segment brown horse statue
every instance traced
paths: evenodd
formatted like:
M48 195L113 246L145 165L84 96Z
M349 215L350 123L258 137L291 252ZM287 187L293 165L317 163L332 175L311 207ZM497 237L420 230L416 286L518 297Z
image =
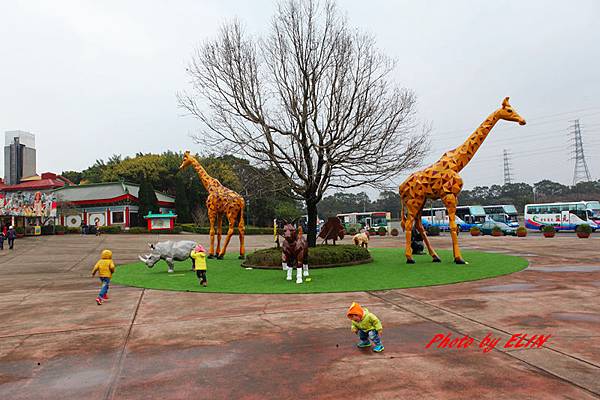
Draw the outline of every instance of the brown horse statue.
M303 283L302 276L306 277L309 276L308 267L308 245L307 241L303 236L302 227L296 228L293 223L288 223L286 222L283 228L282 263L283 270L287 272L287 280L291 282L294 265L296 266L297 275L296 278L296 283Z

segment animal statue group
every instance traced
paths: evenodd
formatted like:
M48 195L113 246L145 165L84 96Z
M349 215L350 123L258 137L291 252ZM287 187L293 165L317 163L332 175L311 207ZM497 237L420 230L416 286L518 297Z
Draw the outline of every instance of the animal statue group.
M245 259L244 237L245 233L244 216L245 201L241 195L225 187L216 179L210 176L196 159L191 155L189 151L186 151L182 162L178 170L182 170L191 165L197 173L200 180L208 193L206 204L210 226L210 245L208 258L212 258L223 259L228 245L233 234L236 220L239 221L238 225L240 245L240 252L239 259ZM222 248L220 247L221 242L223 215L228 219L229 226L226 238ZM214 248L215 228L216 227L217 240L216 253Z
M502 103L501 107L488 116L485 120L468 138L462 145L443 154L437 162L423 170L413 173L399 186L402 208L402 227L406 235L405 248L406 263L414 264L411 235L414 225L420 233L434 263L441 261L428 239L421 221L421 213L427 199L441 199L447 210L453 245L454 262L461 265L466 263L461 254L458 243L458 228L455 221L457 201L457 197L464 185L459 173L471 160L491 130L499 120L513 121L525 126L526 122L509 103L509 97L506 97Z
M139 259L146 264L147 267L152 268L160 259L165 260L168 266L168 272L170 273L174 272L174 261L183 261L190 258L190 254L196 245L197 243L193 241L186 240L182 241L169 241L159 242L155 244L147 244L151 250L151 253L143 256L138 255Z
M282 269L287 272L286 280L291 281L292 279L293 269L296 268L296 283L299 284L303 283L303 277L309 277L308 264L308 242L303 236L302 228L300 226L297 230L293 223L285 223L283 230L282 259Z

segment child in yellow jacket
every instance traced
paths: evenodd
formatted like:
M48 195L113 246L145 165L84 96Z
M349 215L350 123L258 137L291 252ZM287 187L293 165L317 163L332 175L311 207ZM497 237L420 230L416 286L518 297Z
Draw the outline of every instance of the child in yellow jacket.
M96 299L97 304L100 305L106 300L108 300L107 291L108 293L109 285L110 281L115 270L115 265L112 259L112 252L109 250L103 250L101 253L101 258L95 265L92 271L92 276L95 276L96 272L98 272L102 285L101 289L97 298Z
M207 286L207 282L206 273L207 269L206 258L206 252L204 248L201 244L199 244L191 251L190 256L194 261L194 268L201 285L205 287Z
M381 342L382 330L382 324L375 314L369 312L367 308L364 308L354 301L347 312L347 316L352 322L351 328L352 332L359 335L360 341L357 345L358 348L371 347L371 340L375 345L372 350L375 352L381 352L385 349Z

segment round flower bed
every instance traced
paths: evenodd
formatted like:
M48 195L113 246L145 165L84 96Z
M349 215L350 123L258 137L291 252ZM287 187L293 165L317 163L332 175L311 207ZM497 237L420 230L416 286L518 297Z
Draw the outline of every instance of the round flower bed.
M310 268L321 268L345 266L361 264L372 262L371 256L368 250L365 248L353 245L321 245L314 248L309 248L309 262ZM282 250L279 248L269 248L256 251L247 255L245 260L242 264L242 267L246 267L272 269L281 269L281 262Z
M516 235L519 237L526 237L527 235L527 229L524 227L523 226L519 226L516 231Z
M481 233L481 231L479 227L475 226L471 228L470 229L470 234L473 236L479 236Z

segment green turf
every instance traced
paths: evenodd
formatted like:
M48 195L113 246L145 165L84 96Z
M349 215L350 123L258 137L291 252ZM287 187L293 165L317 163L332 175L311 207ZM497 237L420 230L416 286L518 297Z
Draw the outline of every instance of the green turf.
M286 281L285 272L280 269L274 270L255 269L247 270L241 267L237 255L229 254L222 260L209 259L207 270L208 288L201 287L194 272L190 271L191 261L175 263L175 273L168 273L166 263L162 260L151 269L147 268L142 262L117 266L117 270L113 277L113 283L146 288L183 291L238 293L310 293L360 291L427 286L454 283L482 279L512 273L524 269L527 265L527 261L520 257L502 254L465 251L462 256L470 263L466 265L457 265L452 262L453 258L450 251L438 251L443 263L432 263L429 255L415 256L417 264L407 265L401 249L371 249L373 263L347 267L329 268L309 270L312 281L301 284L295 284L295 270L293 281Z

